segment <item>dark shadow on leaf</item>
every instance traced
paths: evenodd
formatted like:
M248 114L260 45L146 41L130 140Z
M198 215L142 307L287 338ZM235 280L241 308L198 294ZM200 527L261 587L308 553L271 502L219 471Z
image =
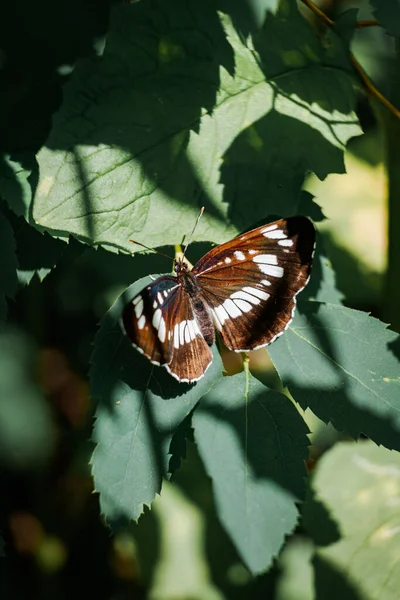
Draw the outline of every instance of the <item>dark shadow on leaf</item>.
M389 343L388 344L388 348L399 361L400 364L400 337L398 337L398 338Z
M169 474L171 453L171 441L178 427L190 413L198 401L221 375L222 365L214 347L214 360L204 377L196 384L183 384L174 379L165 369L151 364L149 360L132 347L128 339L123 335L119 322L123 306L149 282L149 277L134 284L120 297L103 319L95 340L95 349L92 356L91 391L94 398L98 401L94 434L94 440L98 445L93 456L93 469L96 488L100 493L101 508L110 523L126 519L138 519L145 505L150 505L156 493L160 492L163 478Z
M302 302L289 331L276 345L272 345L269 352L284 384L303 409L310 408L320 419L355 438L363 434L390 449L400 449L398 410L393 387L386 389L397 370L396 361L379 357L374 346L375 335L384 335L385 329L375 320L368 321L368 317L359 313L352 314L350 310L340 306L326 305L316 302ZM381 362L375 365L374 356Z
M187 442L193 442L193 431L191 424L193 411L180 423L175 432L170 445L170 452L171 456L168 469L171 480L172 479L176 471L180 469L182 461L187 458Z
M317 104L324 110L331 111L337 110L343 113L349 113L353 110L355 98L352 79L352 71L348 59L348 45L338 34L340 27L335 32L327 31L325 44L321 42L312 26L301 14L296 3L288 3L282 2L275 16L267 14L263 28L255 38L254 45L259 54L261 67L267 80L272 80L286 97L293 95L310 105ZM330 94L326 95L326 85L330 85ZM337 84L332 87L332 79Z
M336 284L336 274L332 267L326 254L323 242L323 238L317 230L316 241L316 245L310 280L306 287L301 294L298 309L300 313L302 310L302 304L305 299L312 299L321 302L342 304L343 295L339 290Z
M81 156L80 160L89 162L106 160L111 147L116 149L113 164L108 167L109 180L105 186L100 181L101 210L95 183L104 173L102 168L91 170L90 177L81 177L77 169L75 186L70 196L81 193L85 188L88 196L96 196L96 202L85 201L81 215L75 210L74 218L86 219L87 242L97 242L99 238L93 238L94 225L89 223L100 213L117 230L122 225L132 224L132 232L140 232L146 222L150 195L155 189L160 188L177 203L198 208L205 204L207 213L221 220L225 219L218 205L209 199L185 153L190 132L198 130L204 109L211 113L216 105L216 96L220 86L220 66L233 73L234 67L233 53L212 2L180 2L172 9L155 0L148 3L116 6L113 11L111 28L102 58L78 64L65 96L65 109L55 117L54 127L46 144L49 149L75 152L74 148L98 148L95 153ZM115 199L122 196L119 187L133 178L137 183L136 189L128 192L133 198L125 197L118 205ZM73 119L69 113L69 107L75 102L80 102L80 110ZM42 207L41 219L48 220L49 214ZM50 210L60 208L55 197ZM127 240L121 240L121 247L125 246ZM117 193L112 192L116 185Z
M314 571L316 600L336 600L339 598L342 600L365 600L365 596L363 592L355 587L345 572L340 572L331 561L329 561L321 554L317 553L313 559L313 563Z
M305 496L305 469L304 462L308 457L307 428L301 416L286 396L266 388L264 393L251 395L246 406L243 396L244 392L238 382L236 390L237 398L226 398L233 406L228 408L226 402L220 402L213 388L196 409L196 414L203 413L214 422L217 437L219 423L230 426L241 449L244 464L248 463L249 477L270 480L293 495L294 501L303 501ZM241 397L240 406L235 409L235 405ZM219 395L223 384L219 383Z
M331 516L324 503L318 499L312 486L309 486L307 492L305 501L302 506L302 516L300 525L311 537L314 543L319 546L327 546L334 543L340 539L340 532L338 526Z
M260 215L277 214L283 216L297 214L300 206L304 209L304 197L300 191L307 171L315 171L322 179L327 173L324 164L337 162L338 168L342 161L342 151L331 144L317 129L311 128L308 124L297 119L280 113L272 109L269 113L240 133L225 154L221 172L221 181L224 185L224 200L228 205L228 215L240 231L260 219Z
M352 398L347 392L344 384L339 385L338 389L324 388L322 384L314 387L302 387L294 383L288 378L285 383L293 397L303 409L310 408L315 415L326 423L330 423L339 431L347 434L356 439L362 434L370 438L376 443L384 446L389 449L400 451L400 438L398 429L394 426L391 418L378 413L374 413L360 407L356 407Z
M68 180L70 188L64 197L49 192L49 212L46 206L46 194L39 195L38 219L54 233L73 230L87 243L114 243L126 249L124 233L130 226L133 235L145 232L153 234L154 211L165 206L156 196L172 199L164 229L169 232L177 219L187 221L196 210L182 211L183 207L206 208L206 215L198 230L203 237L213 222L220 225L219 236L223 235L226 213L218 193L214 193L215 181L209 189L211 165L220 159L226 144L206 128L220 128L221 122L211 120L225 101L219 95L225 84L223 69L232 75L235 71L234 52L212 2L180 2L168 11L163 3L155 1L115 7L105 50L101 57L78 64L65 92L65 101L46 144L48 149L82 154L77 159L85 163L86 177L77 168L75 182L68 159L60 162L55 177ZM256 39L272 100L265 98L265 108L270 114L242 134L248 143L235 142L225 154L226 163L233 172L221 174L221 182L226 186L224 200L229 206L228 219L240 230L272 211L286 215L296 212L305 171L312 170L321 178L331 171L343 171L342 143L335 134L342 122L330 120L331 112L352 107L352 100L342 107L343 97L351 96L351 84L337 85L337 97L331 93L327 107L326 83L320 71L331 79L336 76L348 79L334 43L327 52L294 6L289 19L286 13L268 14L264 31ZM244 14L242 36L255 28L254 7L250 4L227 8L237 24L240 13ZM252 94L263 81L240 72L244 85L239 94ZM42 173L53 168L52 157L45 153L41 163ZM250 74L258 65L250 50L246 59ZM65 216L63 203L66 198L72 214ZM324 104L325 113L313 107L315 101ZM210 159L197 165L196 154ZM320 130L328 130L324 135L317 131L316 119L321 122ZM282 111L296 115L297 119L283 115ZM192 152L186 151L190 135ZM310 38L312 49L304 42ZM71 228L70 218L77 220ZM260 148L260 141L269 151Z

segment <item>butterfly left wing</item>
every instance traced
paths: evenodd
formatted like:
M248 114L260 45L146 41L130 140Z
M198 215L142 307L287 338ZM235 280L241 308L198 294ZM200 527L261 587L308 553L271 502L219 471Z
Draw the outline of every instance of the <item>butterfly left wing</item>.
M189 296L185 293L175 277L171 276L162 276L143 289L125 307L122 314L122 327L134 346L150 360L153 364L165 366L169 373L180 382L194 382L202 377L212 361L212 355L209 347L201 333L193 312Z
M139 292L125 307L122 313L121 323L122 327L134 346L154 364L163 366L171 360L171 345L169 333L171 325L171 319L179 299L180 287L175 277L170 276L162 276Z
M315 229L310 220L305 217L290 217L253 230L211 250L197 263L192 271L201 286L203 296L210 309L214 323L228 348L237 351L246 351L262 347L272 342L287 329L293 317L297 295L308 282L315 242Z

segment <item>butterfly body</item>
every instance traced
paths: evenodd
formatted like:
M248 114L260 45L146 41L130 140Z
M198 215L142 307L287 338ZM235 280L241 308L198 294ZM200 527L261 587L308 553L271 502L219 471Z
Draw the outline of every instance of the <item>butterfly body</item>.
M162 276L145 288L127 304L122 315L123 328L135 347L157 365L164 365L177 380L183 382L194 382L201 378L211 363L212 355L209 347L215 340L217 331L228 348L240 353L265 346L273 341L287 329L293 316L297 295L305 286L309 277L315 240L315 230L310 220L304 217L291 217L257 228L211 250L203 256L191 271L185 260L176 260L174 267L175 275Z

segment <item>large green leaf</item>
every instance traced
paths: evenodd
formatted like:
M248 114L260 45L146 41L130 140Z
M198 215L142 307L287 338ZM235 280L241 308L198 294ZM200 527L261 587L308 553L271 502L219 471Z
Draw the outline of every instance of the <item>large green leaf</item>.
M288 398L267 388L254 378L250 378L250 385L247 391L245 373L224 378L217 383L196 408L192 421L199 450L207 472L212 479L216 506L219 518L234 542L245 563L254 574L266 571L281 548L285 538L295 527L298 515L296 504L304 496L304 460L308 455L307 427L298 412Z
M400 398L399 337L382 323L362 312L337 305L326 305L315 302L300 303L290 329L269 348L270 355L284 383L303 408L310 407L315 414L325 422L330 422L338 429L356 437L363 433L378 443L391 448L400 449Z
M7 312L7 302L6 298L12 298L17 288L17 263L15 250L15 241L12 228L6 216L0 212L0 299L0 323L5 319Z
M191 228L200 206L205 204L206 212L196 231L196 239L220 242L269 213L295 213L305 172L311 170L323 179L331 171L344 172L343 147L349 137L361 133L353 111L354 97L348 62L340 38L333 35L328 45L322 44L309 25L299 14L294 2L283 1L277 15L268 13L264 30L248 46L237 33L228 17L217 13L213 2L149 0L129 6L117 6L113 13L112 25L103 56L78 65L66 90L65 99L45 148L39 153L40 179L32 211L38 223L64 236L71 233L86 241L127 249L131 237L153 246L178 242Z
M319 500L323 502L332 519L336 521L341 533L340 541L318 550L314 558L316 598L331 600L342 598L358 600L397 600L399 596L400 582L399 528L400 516L400 454L376 446L371 442L355 443L341 443L327 453L319 463L313 482L313 488Z
M217 350L213 348L213 363L201 380L193 385L179 383L163 368L152 365L147 359L132 348L128 340L122 333L119 322L123 306L151 280L147 277L136 282L121 296L102 320L100 329L96 337L91 370L91 389L93 397L99 401L96 413L94 440L97 444L92 460L95 488L100 494L101 509L110 523L116 524L119 520L138 519L143 510L143 505L149 506L157 493L161 491L162 478L170 472L171 440L178 427L195 405L222 373L222 365Z

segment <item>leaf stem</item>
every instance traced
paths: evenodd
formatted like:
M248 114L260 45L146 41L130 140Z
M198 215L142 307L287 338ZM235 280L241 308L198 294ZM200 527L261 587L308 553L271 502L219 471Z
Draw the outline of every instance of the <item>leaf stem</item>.
M381 104L382 104L394 115L398 118L400 118L400 111L377 89L352 53L350 53L350 59L358 75L369 94L377 98ZM334 21L328 17L325 13L310 0L301 0L317 17L329 27L334 26ZM367 20L363 21L356 22L356 28L362 28L379 25L379 22L375 20Z
M246 404L247 404L249 392L250 371L249 368L249 358L247 354L243 354L243 364L246 380L245 390L245 394Z

